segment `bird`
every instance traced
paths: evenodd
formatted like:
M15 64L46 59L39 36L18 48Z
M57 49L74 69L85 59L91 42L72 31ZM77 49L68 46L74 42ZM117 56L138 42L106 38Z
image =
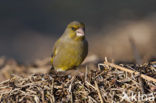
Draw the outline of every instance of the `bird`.
M85 24L83 22L75 21L71 21L67 26L64 32L54 44L52 51L51 59L51 63L52 65L51 69L58 71L65 71L76 68L83 62L86 57L88 53L88 42L85 36Z

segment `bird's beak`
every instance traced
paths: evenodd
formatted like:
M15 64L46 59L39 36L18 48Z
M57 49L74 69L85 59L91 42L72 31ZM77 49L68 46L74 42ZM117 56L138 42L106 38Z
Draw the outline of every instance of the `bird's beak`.
M79 36L84 36L85 34L84 35L84 30L81 28L80 28L76 30L76 35Z

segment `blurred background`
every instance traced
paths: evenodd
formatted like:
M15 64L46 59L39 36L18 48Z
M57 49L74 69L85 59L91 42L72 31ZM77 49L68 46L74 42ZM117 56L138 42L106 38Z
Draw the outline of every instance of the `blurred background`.
M74 20L83 21L86 25L86 36L88 40L89 44L89 55L95 55L101 58L108 57L118 61L133 61L134 59L132 48L130 44L129 38L133 38L136 46L142 58L146 60L156 57L156 1L154 0L106 0L64 0L66 1L58 0L1 0L0 3L0 56L4 56L8 58L12 58L16 59L19 63L30 63L35 60L44 58L50 56L53 45L57 38L63 33L65 28L68 23Z

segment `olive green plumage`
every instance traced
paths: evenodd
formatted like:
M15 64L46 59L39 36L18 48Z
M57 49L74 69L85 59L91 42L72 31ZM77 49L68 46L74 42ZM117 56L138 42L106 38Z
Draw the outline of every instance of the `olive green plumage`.
M72 21L74 22L69 23L66 28L62 36L58 39L54 45L51 60L52 66L55 70L60 71L64 71L66 70L71 69L80 65L83 61L87 55L88 53L88 44L84 34L85 30L85 26L84 24L77 21Z

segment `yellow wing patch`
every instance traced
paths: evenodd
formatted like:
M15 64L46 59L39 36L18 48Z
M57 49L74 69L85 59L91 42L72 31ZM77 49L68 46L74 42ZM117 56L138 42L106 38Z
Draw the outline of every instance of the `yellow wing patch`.
M59 39L54 45L53 51L51 57L51 62L53 65L53 60L54 58L57 54L58 53L58 49L56 48L59 42Z

